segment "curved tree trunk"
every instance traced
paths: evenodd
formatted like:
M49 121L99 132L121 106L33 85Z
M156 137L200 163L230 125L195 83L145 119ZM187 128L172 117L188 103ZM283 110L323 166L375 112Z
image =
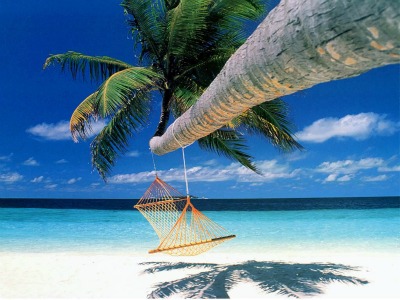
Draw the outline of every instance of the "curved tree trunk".
M392 0L362 0L358 1L334 0L325 1L307 0L301 1L283 0L267 17L245 43L228 61L220 73L200 98L197 103L174 122L161 137L155 137L150 140L150 147L153 152L160 155L176 150L181 145L187 145L209 134L224 125L247 109L261 103L311 87L319 83L356 76L373 68L400 62L400 1Z
M172 91L169 89L165 89L163 97L161 107L160 119L158 125L156 129L156 131L153 136L162 136L164 133L169 120L170 114L170 104L172 96Z

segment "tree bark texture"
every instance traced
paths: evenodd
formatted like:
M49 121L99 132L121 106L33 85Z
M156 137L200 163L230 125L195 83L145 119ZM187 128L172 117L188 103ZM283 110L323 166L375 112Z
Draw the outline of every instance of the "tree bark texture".
M227 62L219 74L200 98L197 103L174 122L161 137L155 137L150 140L150 148L155 154L162 155L189 144L223 126L233 118L255 105L308 88L320 83L356 76L373 68L400 62L400 1L396 0L305 0L301 1L289 0L282 0L280 4L271 12L248 39Z
M156 129L156 131L153 136L162 136L165 131L167 125L169 120L170 114L170 104L172 96L172 93L170 89L166 89L164 92L163 98L162 100L161 107L160 120Z

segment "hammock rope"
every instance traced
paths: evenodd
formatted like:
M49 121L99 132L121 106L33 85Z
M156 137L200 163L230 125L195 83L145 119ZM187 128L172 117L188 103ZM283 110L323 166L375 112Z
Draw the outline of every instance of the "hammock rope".
M187 175L186 162L184 148L185 148L191 145L191 144L184 146L180 143L178 139L176 138L174 130L175 122L174 122L172 126L172 135L175 140L178 144L182 150L182 154L184 169L184 176L186 188L186 196L189 197L189 191Z
M153 165L155 173L156 177L157 175L157 170L156 166L153 152L152 152L150 148L150 151L152 158Z
M192 256L200 254L207 251L225 241L235 237L224 228L207 217L193 206L190 195L188 183L184 147L181 147L184 167L184 173L186 188L186 196L182 195L181 193L158 177L153 156L153 162L156 174L155 179L134 207L140 211L149 222L159 237L160 243L157 248L149 251L149 253L156 253L161 252L178 256Z

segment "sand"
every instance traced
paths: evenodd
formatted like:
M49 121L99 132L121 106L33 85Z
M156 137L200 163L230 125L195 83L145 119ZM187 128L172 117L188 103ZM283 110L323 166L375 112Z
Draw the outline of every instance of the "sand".
M222 298L261 298L286 299L290 297L328 299L365 299L400 298L399 286L400 282L400 256L396 253L374 252L356 252L348 251L340 253L336 251L289 253L278 251L261 254L254 253L242 254L224 254L211 252L195 257L172 257L161 254L154 255L96 251L89 253L56 252L46 253L20 253L0 252L0 298L137 298L160 297L185 298L189 297Z

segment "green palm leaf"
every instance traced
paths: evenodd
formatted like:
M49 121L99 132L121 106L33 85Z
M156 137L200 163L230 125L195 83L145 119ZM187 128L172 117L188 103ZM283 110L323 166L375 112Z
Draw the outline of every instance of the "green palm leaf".
M252 161L252 157L243 151L247 149L245 145L245 139L235 131L230 129L219 129L209 135L198 140L198 143L201 149L215 152L219 155L223 155L233 160L236 160L244 166L261 175L261 173L256 167Z
M114 74L103 83L99 88L96 97L95 112L99 114L101 117L105 118L118 112L119 109L127 104L127 102L139 92L147 92L153 89L157 88L159 81L163 79L162 76L148 68L136 67L131 67L131 68L123 70Z
M87 138L89 133L91 132L91 128L90 124L92 119L97 117L95 111L95 107L97 92L95 92L87 97L85 100L80 103L73 113L70 120L70 130L74 141L77 142L78 138L85 139Z
M69 51L64 54L58 54L49 56L46 60L44 64L43 69L45 69L51 65L58 64L60 65L62 71L69 70L71 73L73 78L75 79L79 73L84 78L88 71L90 79L95 81L104 80L113 74L124 69L132 67L132 66L122 61L105 56L90 56L76 52Z
M288 112L287 105L281 99L276 99L276 100L265 102L248 110L231 122L236 126L244 127L250 134L257 134L262 136L268 138L273 145L284 151L290 151L296 149L302 149L303 147L292 137L291 128L293 127L287 116Z
M205 30L207 27L206 20L208 8L212 0L181 0L177 6L168 12L168 54L182 56L195 55L198 51L197 44L206 42Z
M199 14L194 17L187 13L178 10L183 8L185 2L181 2L170 14L175 16L179 21L175 28L169 27L170 39L171 42L171 35L177 33L176 36L181 44L176 43L176 52L170 41L170 46L169 50L177 57L169 63L174 64L172 71L176 70L174 79L180 84L186 85L185 79L189 78L204 88L208 86L221 70L224 65L231 55L242 45L246 38L244 22L257 19L263 15L265 6L261 0L220 0L216 1L199 1L208 6L203 8L204 14ZM197 1L189 1L191 6L200 5ZM192 30L190 26L195 26L197 30Z
M187 80L186 87L181 86L176 88L173 95L173 100L171 106L173 113L176 119L181 115L193 105L198 99L204 90L200 88L192 81Z
M255 20L262 17L266 13L265 5L266 7L265 1L261 0L221 0L217 1L214 1L212 6L210 8L210 15L217 16L222 19L236 22L238 20Z
M165 2L162 0L157 1L149 0L142 0L138 1L124 0L121 5L124 7L125 13L131 15L133 19L129 20L128 23L131 26L133 35L136 36L136 44L140 43L141 51L141 55L139 61L141 62L144 57L148 56L159 61L162 60L165 50L166 22L166 9Z
M119 155L125 152L129 144L129 140L133 135L134 132L139 132L146 123L150 109L149 95L144 93L138 92L135 96L127 101L125 106L121 107L111 120L95 138L91 143L92 165L99 173L105 181L116 161Z
M179 83L184 82L188 79L197 81L199 75L206 73L205 76L212 77L216 76L222 67L235 51L234 47L226 50L222 52L214 54L212 53L209 55L204 55L205 57L192 64L182 68L182 72L178 74L174 79ZM213 72L215 69L217 74L210 74L208 72ZM204 72L205 69L209 71L207 72Z
M206 37L206 41L202 44L197 44L197 51L204 53L210 46L215 48L215 51L220 52L225 52L223 48L232 47L236 49L243 44L247 36L246 31L246 25L251 24L247 21L253 21L260 20L265 13L265 1L261 0L220 0L218 1L212 1L212 3L209 7L206 21L207 27L206 32L202 35Z

